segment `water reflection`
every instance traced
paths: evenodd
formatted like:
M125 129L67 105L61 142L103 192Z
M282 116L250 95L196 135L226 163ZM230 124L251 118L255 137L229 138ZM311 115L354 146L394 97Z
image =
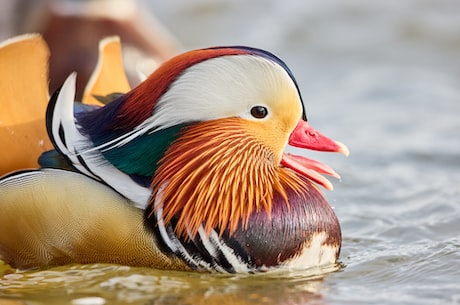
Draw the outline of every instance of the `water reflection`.
M324 304L321 293L325 289L323 281L327 274L340 269L340 265L336 265L313 269L306 271L281 271L252 275L228 275L187 272L165 271L146 268L137 268L115 265L95 264L93 265L71 265L42 270L22 272L5 273L0 279L0 304L4 305L3 300L17 304L22 304L19 300L35 300L31 304L53 304L53 300L60 302L66 300L74 304L89 304L93 305L104 304L215 304L221 305L230 304L236 305L253 304L305 304L309 303Z

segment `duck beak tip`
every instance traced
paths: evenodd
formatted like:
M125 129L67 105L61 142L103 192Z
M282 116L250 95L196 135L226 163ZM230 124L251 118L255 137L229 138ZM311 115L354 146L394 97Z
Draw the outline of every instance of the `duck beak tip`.
M346 156L347 158L350 154L349 150L347 146L341 142L337 141L334 141L337 145L339 147L337 151L338 152Z

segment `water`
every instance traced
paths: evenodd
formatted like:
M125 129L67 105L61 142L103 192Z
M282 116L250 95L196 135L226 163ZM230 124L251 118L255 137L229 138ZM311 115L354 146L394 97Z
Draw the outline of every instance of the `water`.
M286 61L296 76L306 104L309 120L318 130L347 144L351 151L349 159L334 155L314 154L309 155L333 166L342 176L342 181L334 181L335 191L326 193L341 222L344 238L340 266L300 273L247 276L235 275L230 276L163 271L109 265L67 266L45 270L7 274L0 278L0 305L7 299L28 304L388 304L460 304L460 9L460 2L451 0L373 1L358 0L296 1L183 1L172 4L160 3L148 4L150 8L187 49L221 44L246 44L274 51Z

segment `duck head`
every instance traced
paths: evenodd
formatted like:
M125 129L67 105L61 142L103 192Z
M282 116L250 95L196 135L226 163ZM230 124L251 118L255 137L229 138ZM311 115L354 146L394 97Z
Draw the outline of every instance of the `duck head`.
M348 154L346 146L323 135L309 125L298 86L290 70L282 60L267 51L245 47L217 47L187 52L166 62L137 87L105 107L76 116L82 132L88 136L107 161L118 169L136 179L141 177L152 191L146 207L146 221L152 226L160 226L171 241L171 233L167 228L172 226L176 237L193 239L200 234L208 237L214 232L231 235L250 226L251 215L262 213L271 219L274 206L289 207L292 202L308 204L310 197L321 197L316 184L330 190L333 186L322 174L339 177L331 168L319 162L283 152L287 145L307 149Z

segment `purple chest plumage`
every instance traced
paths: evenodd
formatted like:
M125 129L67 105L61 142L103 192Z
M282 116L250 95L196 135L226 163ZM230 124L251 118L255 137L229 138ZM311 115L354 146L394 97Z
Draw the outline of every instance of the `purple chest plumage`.
M277 193L273 200L273 209L270 215L263 211L255 212L251 216L246 229L239 228L234 234L233 239L239 242L244 250L253 260L255 265L259 268L263 266L270 267L285 264L299 256L313 246L315 236L321 235L325 237L320 246L336 248L336 259L339 255L341 243L341 229L337 218L333 210L316 187L306 182L308 192L299 197L293 190L288 190L289 206Z
M317 188L304 179L305 183L304 193L300 195L293 190L288 190L289 205L279 194L275 194L271 214L264 211L253 211L245 228L240 224L236 231L230 234L228 229L219 237L219 228L214 229L209 236L201 229L194 238L185 238L177 236L174 232L175 220L163 228L160 220L159 225L152 226L153 218L145 218L162 246L163 251L180 257L192 268L198 270L214 270L230 272L252 272L261 271L280 266L306 268L320 264L335 262L339 255L341 244L341 229L337 218L333 210ZM157 215L157 221L162 215Z

